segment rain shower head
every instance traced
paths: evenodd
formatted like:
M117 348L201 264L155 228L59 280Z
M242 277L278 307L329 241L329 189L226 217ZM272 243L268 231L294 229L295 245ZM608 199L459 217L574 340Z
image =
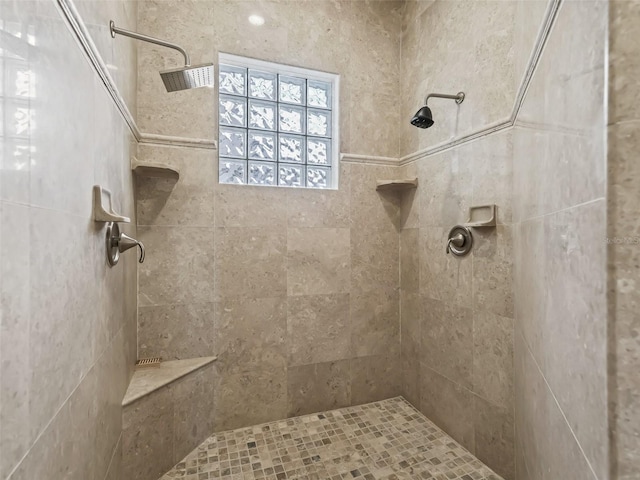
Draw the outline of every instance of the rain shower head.
M185 63L184 67L167 70L159 72L167 92L171 92L214 85L214 68L212 63L191 66L190 62L190 58L186 51L181 47L166 41L116 27L113 21L110 21L110 33L113 38L118 34L139 40L173 49L178 51L183 55Z
M169 70L161 71L160 75L167 91L170 92L207 86L212 86L214 82L214 69L213 64L201 64L203 65L187 66Z
M428 94L425 100L425 106L421 107L411 120L410 123L419 128L425 129L431 127L434 123L434 122L431 110L427 105L428 100L433 97L451 99L455 100L456 104L461 104L464 100L465 96L464 92L460 92L455 95L442 94L434 93Z

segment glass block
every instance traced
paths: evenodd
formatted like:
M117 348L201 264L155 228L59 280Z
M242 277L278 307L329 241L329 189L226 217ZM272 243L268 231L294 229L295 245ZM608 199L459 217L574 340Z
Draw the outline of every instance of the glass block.
M254 128L270 130L276 130L276 125L275 121L276 113L276 104L274 103L250 99L249 102L249 127Z
M304 137L289 135L279 135L279 161L284 162L304 163Z
M303 176L304 172L304 167L299 165L278 164L278 184L282 186L291 186L289 187L304 186L304 180Z
M276 185L276 163L253 162L249 162L248 181L249 184L258 185Z
M314 188L329 188L331 180L331 170L329 167L307 166L307 187Z
M253 131L249 131L249 141L248 139L249 150L248 155L250 159L275 161L275 134L265 132Z
M285 132L300 133L304 133L305 113L304 108L300 107L280 105L279 108L279 130Z
M300 78L284 76L279 76L279 102L293 103L303 105L305 104L306 84L306 80Z
M239 97L235 97L224 95L220 95L219 102L219 120L220 124L234 126L239 126L241 127L246 126L246 99Z
M329 137L331 136L331 111L308 109L307 114L307 133L310 135L315 135Z
M229 66L220 64L219 67L219 92L223 93L246 96L246 68Z
M219 183L236 184L246 184L246 162L227 158L223 158L221 157L219 161Z
M330 83L312 80L308 80L308 90L307 101L309 106L330 109L332 104L331 87Z
M249 70L249 96L264 99L276 101L276 85L277 79L275 74L257 71L253 70Z
M331 141L327 139L313 138L307 138L307 163L312 164L323 164L327 165L331 163Z
M219 156L225 156L245 158L246 156L246 130L220 127L219 144Z

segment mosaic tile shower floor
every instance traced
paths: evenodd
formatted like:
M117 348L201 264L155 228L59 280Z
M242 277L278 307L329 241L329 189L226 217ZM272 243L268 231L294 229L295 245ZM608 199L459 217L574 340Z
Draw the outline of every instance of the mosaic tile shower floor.
M161 480L254 479L282 480L287 479L332 480L337 479L384 480L415 479L451 480L498 480L502 479L401 398L397 397L379 402L293 418L215 434L210 437L161 478Z

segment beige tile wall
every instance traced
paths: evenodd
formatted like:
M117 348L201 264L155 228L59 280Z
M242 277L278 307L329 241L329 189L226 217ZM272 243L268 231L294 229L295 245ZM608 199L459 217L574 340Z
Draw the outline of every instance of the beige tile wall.
M589 1L562 4L519 115L514 133L514 281L516 331L516 427L518 454L525 464L518 466L518 478L534 480L544 478L609 479L607 396L606 205L605 96L605 72L607 17L607 2Z
M139 269L139 327L140 355L179 358L217 354L214 396L217 430L238 427L310 412L399 395L400 387L395 370L399 362L398 237L399 200L376 194L375 179L392 177L395 168L342 164L340 191L324 191L220 185L212 177L216 162L215 151L173 147L139 145L139 160L161 161L181 167L182 177L169 188L162 179L139 179L139 235L148 247L148 259ZM200 226L181 226L181 213L198 217L198 208L216 212ZM157 215L145 215L146 205L158 205ZM211 205L188 200L211 199ZM190 184L200 174L203 182Z
M113 192L116 210L135 218L129 158L134 145L127 127L53 2L0 1L2 24L2 74L5 81L1 106L4 124L0 140L4 148L0 163L0 287L1 299L0 346L0 479L70 478L87 479L120 478L121 403L136 355L136 260L133 254L125 254L117 268L108 267L105 256L105 228L92 219L92 186L99 183ZM124 2L110 2L113 12L102 11L93 18L130 13L133 22L136 13ZM136 237L135 223L124 227L124 232ZM15 70L29 73L23 81L16 81ZM122 65L135 73L132 63Z
M341 164L339 191L322 191L218 185L217 180L217 151L194 148L140 145L138 159L161 161L180 167L179 182L146 178L138 181L139 234L148 246L148 260L139 270L139 355L178 358L217 354L214 396L217 430L236 427L398 395L401 389L394 370L399 360L398 198L384 198L375 192L375 179L393 177L393 167ZM401 2L354 1L178 2L139 1L140 31L184 44L195 62L216 61L219 51L341 74L340 108L341 151L374 156L398 156L397 136ZM151 46L139 45L138 116L143 132L213 139L217 136L216 93L206 89L167 95L156 72L180 59ZM252 27L246 19L252 12L264 15L264 27Z
M418 176L419 186L416 192L403 199L403 226L400 243L402 369L404 395L426 415L506 479L514 478L513 377L513 335L512 248L511 191L506 186L511 184L512 133L505 131L403 167L405 177ZM498 208L498 228L473 229L474 247L470 256L458 258L445 254L447 233L454 225L466 222L468 206L495 202Z
M633 106L640 93L638 78L640 67L638 60L638 43L632 40L640 34L640 2L612 1L609 5L609 70L607 236L613 241L607 246L609 277L608 285L609 317L610 385L609 400L611 411L611 479L629 480L640 476L640 384L638 380L640 346L638 342L639 318L637 313L640 302L638 285L640 281L638 277L640 230L638 219L638 180L640 173L637 153L640 145L640 115Z

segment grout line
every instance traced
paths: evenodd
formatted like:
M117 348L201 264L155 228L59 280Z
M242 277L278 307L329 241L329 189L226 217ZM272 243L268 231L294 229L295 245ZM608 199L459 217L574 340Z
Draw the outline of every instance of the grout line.
M521 220L512 224L512 226L516 226L533 221L545 219L545 218L564 213L568 213L569 211L594 204L601 201L605 201L607 197L599 197L594 199L557 210L543 214L530 217Z
M111 471L111 469L115 460L116 454L118 450L118 447L121 443L123 435L122 428L121 431L117 441L114 447L107 469L103 478L103 480L107 479Z
M537 360L533 354L527 341L521 331L519 332L526 349L526 353L530 356L544 383L564 421L587 464L592 473L595 480L599 480L595 471L581 444L573 430L560 404L539 365Z

